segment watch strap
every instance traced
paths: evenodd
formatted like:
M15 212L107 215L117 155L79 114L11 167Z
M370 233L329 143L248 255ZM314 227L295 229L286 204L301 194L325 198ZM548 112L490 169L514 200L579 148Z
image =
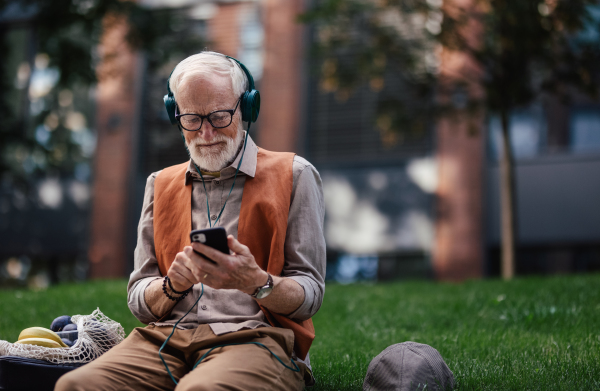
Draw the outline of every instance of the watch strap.
M274 285L273 279L270 273L266 273L268 274L268 279L266 284L257 288L255 292L252 295L251 293L251 297L256 298L259 294L262 291L269 288L272 289L273 289Z

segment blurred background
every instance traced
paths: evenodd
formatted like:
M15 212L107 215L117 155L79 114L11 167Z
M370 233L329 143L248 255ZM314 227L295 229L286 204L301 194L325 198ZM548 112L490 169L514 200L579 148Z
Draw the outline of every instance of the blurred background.
M326 203L327 279L342 282L412 279L463 280L501 275L501 195L506 183L513 200L514 270L515 275L600 271L600 102L596 93L600 83L600 7L593 1L470 1L242 0L140 0L136 2L109 0L4 1L0 1L0 286L41 288L64 281L126 277L132 271L136 234L146 179L150 173L188 159L177 130L169 122L163 104L167 78L177 62L206 48L236 57L251 70L262 98L261 114L250 135L265 149L297 152L316 166L322 177ZM501 161L511 162L508 181L501 182Z

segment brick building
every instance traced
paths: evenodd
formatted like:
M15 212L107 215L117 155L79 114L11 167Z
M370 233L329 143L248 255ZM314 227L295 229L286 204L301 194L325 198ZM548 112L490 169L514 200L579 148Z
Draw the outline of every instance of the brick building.
M302 1L266 0L201 2L188 10L203 25L209 49L229 54L243 61L255 76L262 99L262 110L252 135L263 148L298 152L316 165L323 177L327 208L326 229L329 262L348 255L378 258L378 277L434 277L445 280L461 280L498 274L499 230L495 122L483 113L480 118L442 119L421 136L395 143L386 143L371 123L378 94L365 86L344 101L321 91L314 75L309 72L308 48L311 32L294 21L305 5ZM600 140L586 129L600 125L598 104L579 99L572 107L562 107L561 126L545 117L558 115L553 109L535 117L535 107L513 115L513 130L517 153L518 203L520 239L518 273L535 273L595 270L600 266L600 209L592 206L600 194L600 185L585 178L600 174ZM145 180L148 173L187 159L176 130L167 123L161 99L169 69L160 74L143 73L139 54L121 51L123 72L130 79L112 88L100 84L98 102L98 144L90 256L92 277L121 276L132 269L132 253ZM469 72L465 58L448 52L442 56L441 72ZM114 45L119 27L107 32L106 42ZM564 191L561 182L583 191ZM529 145L518 138L530 133ZM519 154L520 147L532 149L529 154ZM390 80L390 88L399 88L399 81Z
M330 276L367 268L375 259L377 270L362 270L382 278L435 278L448 281L499 275L499 229L497 120L484 114L441 119L420 135L399 140L382 137L372 123L379 94L366 85L343 99L322 91L312 70L308 50L312 37L310 29L295 22L306 2L294 0L188 1L142 0L148 7L180 6L208 48L239 58L253 73L262 99L261 116L250 132L259 146L272 150L296 152L316 165L323 179L327 212L325 223ZM87 248L90 278L124 277L132 270L136 233L146 179L150 173L188 159L178 132L169 122L162 102L168 76L177 61L151 72L144 53L132 52L124 42L127 26L122 19L107 18L100 51L113 60L98 67L99 82L96 95L95 126L97 140L93 166L92 205L68 215L80 223L68 238L76 238L79 253ZM577 96L569 106L550 98L513 114L511 131L517 160L519 246L517 256L517 273L549 273L600 270L600 209L595 205L600 196L600 181L594 180L600 173L600 105ZM446 51L441 56L441 71L453 74L469 72L467 60ZM13 240L4 257L29 251L32 244ZM401 80L386 80L386 89L402 90ZM335 266L338 259L349 262L345 271ZM80 224L89 215L89 233ZM36 246L50 248L54 243L39 242ZM12 219L24 215L15 208ZM54 257L68 251L57 248ZM12 226L0 224L8 234ZM51 213L66 215L66 211L58 210ZM52 229L59 234L63 226Z

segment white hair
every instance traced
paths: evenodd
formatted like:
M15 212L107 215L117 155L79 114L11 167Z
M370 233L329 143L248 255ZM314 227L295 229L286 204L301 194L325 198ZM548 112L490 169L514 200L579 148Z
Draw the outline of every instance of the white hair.
M237 96L241 96L243 92L247 90L249 83L245 74L238 63L234 60L218 52L204 51L186 58L177 65L170 76L169 85L176 101L179 88L180 85L190 79L200 75L215 74L228 75L231 77L233 93Z

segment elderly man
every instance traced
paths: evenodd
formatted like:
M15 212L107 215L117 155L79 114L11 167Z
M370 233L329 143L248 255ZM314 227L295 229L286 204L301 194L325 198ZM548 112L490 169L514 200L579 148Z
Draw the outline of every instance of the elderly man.
M135 267L128 285L128 305L134 315L148 327L134 329L124 341L93 362L62 376L55 390L200 390L301 389L312 380L308 351L314 335L311 318L320 307L324 293L325 249L323 233L324 203L319 173L307 160L290 153L275 153L258 148L243 129L243 121L254 122L258 113L260 99L250 74L238 60L213 52L203 52L183 60L172 72L165 101L169 115L180 127L192 160L149 175L147 182L135 254ZM216 225L226 228L229 255L197 242L190 243L190 230L209 228Z

